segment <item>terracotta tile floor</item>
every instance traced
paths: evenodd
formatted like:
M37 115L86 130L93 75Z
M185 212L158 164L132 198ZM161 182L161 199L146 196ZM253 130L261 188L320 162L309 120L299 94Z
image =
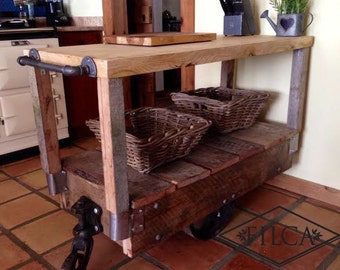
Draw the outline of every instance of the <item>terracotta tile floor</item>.
M225 229L216 237L208 241L200 241L183 232L179 232L169 239L132 259L124 255L120 246L102 234L94 236L94 249L87 269L99 270L103 269L144 270L162 269L166 270L209 269L215 270L238 269L317 269L340 270L340 246L339 242L340 224L340 214L331 207L327 208L324 204L313 203L306 197L281 191L267 185L264 185L237 201L232 219ZM44 173L41 169L39 157L34 157L0 167L0 269L18 269L22 270L47 269L59 269L70 250L73 235L72 230L77 221L74 216L59 208L59 196L49 196ZM72 155L88 149L94 149L99 145L94 139L83 139L60 151L62 156Z

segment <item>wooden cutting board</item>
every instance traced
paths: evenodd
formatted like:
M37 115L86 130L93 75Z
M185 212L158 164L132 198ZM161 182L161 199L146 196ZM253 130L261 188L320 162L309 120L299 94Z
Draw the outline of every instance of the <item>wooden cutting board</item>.
M156 33L147 33L124 35L120 35L116 36L116 43L119 44L129 45L148 46L157 46L184 43L198 42L216 40L216 33L197 33L175 32L158 32Z

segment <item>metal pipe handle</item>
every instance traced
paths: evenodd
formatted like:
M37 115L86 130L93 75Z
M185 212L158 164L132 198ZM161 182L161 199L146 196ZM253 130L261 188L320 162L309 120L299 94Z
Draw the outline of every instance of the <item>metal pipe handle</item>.
M80 76L84 75L92 77L96 77L97 73L96 67L93 59L87 56L83 58L81 65L77 66L68 66L70 65L61 66L45 63L40 61L40 57L38 51L35 49L31 49L29 55L31 56L21 56L16 59L19 65L25 66L29 66L36 67L47 70L56 72L61 73L66 76Z

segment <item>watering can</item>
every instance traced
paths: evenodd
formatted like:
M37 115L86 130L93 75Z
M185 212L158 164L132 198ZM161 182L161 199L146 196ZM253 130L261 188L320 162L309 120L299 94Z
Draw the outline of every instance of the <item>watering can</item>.
M310 22L309 22L305 28L303 28L304 16L304 14L278 14L277 19L277 24L274 23L271 19L268 14L268 10L265 10L261 15L260 17L263 18L267 19L267 20L270 24L276 33L277 36L301 36L308 27L310 26L313 21L313 16L310 12L309 14L311 18Z

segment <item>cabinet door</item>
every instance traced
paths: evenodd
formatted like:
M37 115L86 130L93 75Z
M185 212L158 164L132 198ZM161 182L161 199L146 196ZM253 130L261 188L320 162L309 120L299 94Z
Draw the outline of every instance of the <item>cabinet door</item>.
M29 81L27 80L29 71L28 67L20 66L17 62L17 57L24 54L23 53L24 50L28 50L32 48L32 46L12 46L8 47L1 47L0 50L0 90L14 89L23 88L29 88ZM34 45L35 48L45 48L49 45ZM17 75L20 74L20 76Z
M24 94L19 94L0 97L1 116L4 126L5 132L5 136L12 136L36 130L33 108L32 103L32 98L30 93L22 93Z

